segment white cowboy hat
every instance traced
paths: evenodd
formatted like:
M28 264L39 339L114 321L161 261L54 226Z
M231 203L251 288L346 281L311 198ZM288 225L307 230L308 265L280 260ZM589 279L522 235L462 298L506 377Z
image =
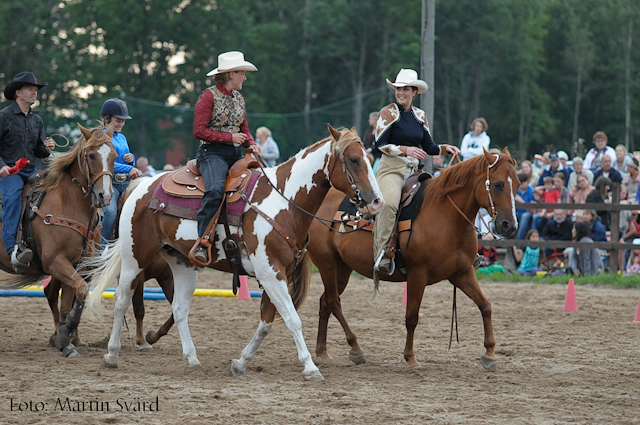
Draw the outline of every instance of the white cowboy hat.
M207 74L207 76L211 76L227 72L244 70L245 71L257 71L257 68L251 63L244 60L244 56L242 52L234 51L223 53L218 56L218 67Z
M410 86L418 88L418 94L424 93L428 91L428 87L427 83L422 80L418 80L418 75L416 71L411 69L401 69L397 75L395 83L393 83L388 79L386 79L387 84L392 88Z

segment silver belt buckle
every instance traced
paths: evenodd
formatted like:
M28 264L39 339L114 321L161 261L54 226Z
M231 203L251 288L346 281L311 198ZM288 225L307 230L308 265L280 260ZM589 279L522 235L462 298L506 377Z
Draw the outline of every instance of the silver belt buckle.
M128 176L125 174L115 174L114 179L117 182L124 182L126 181Z

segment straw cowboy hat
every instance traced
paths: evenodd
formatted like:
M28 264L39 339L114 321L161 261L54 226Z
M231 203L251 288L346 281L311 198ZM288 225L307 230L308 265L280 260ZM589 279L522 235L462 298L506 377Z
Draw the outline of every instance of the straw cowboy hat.
M207 74L207 76L212 76L232 71L257 71L257 68L251 63L244 60L244 56L242 52L234 51L223 53L218 56L218 67Z
M388 79L386 79L387 84L392 88L410 86L418 88L418 94L422 94L428 91L428 87L427 83L422 80L418 80L418 75L416 71L411 69L401 69L397 75L395 83L393 83Z
M6 86L4 90L4 94L6 99L11 100L15 100L15 91L21 88L26 85L34 85L38 87L38 89L45 87L49 83L38 83L35 76L32 72L22 72L14 77L13 81Z

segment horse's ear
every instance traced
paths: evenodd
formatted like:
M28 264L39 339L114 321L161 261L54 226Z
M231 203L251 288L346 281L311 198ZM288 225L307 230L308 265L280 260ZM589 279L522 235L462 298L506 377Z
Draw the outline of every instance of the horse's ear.
M114 126L113 122L112 122L107 125L106 135L110 138L114 137L113 136L114 130Z
M89 140L91 138L92 134L92 132L81 125L82 124L77 123L77 124L85 139L85 140Z
M489 163L490 164L492 164L495 160L496 159L492 156L494 155L490 153L483 147L483 153L485 157Z
M510 156L511 156L510 153L510 152L507 146L505 146L505 147L502 152L504 152L502 153Z
M330 125L332 124L328 124L328 128L333 138L337 141L340 139L341 135L341 133L337 130Z
M355 126L352 126L352 128L350 130L353 134L358 135L358 134L357 130Z

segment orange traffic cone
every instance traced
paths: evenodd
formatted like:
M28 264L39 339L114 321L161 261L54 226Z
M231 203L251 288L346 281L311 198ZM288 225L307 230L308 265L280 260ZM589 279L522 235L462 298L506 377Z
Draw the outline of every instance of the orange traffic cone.
M638 305L635 317L634 322L639 323L640 323L640 298L638 304Z
M241 300L249 300L251 299L251 295L249 290L246 276L239 276L240 280L240 286L238 290L238 293L237 298Z
M577 312L578 310L576 295L574 283L574 279L570 279L569 282L564 305L564 312Z
M404 285L404 292L402 301L402 305L405 306L407 305L407 282L405 282Z

